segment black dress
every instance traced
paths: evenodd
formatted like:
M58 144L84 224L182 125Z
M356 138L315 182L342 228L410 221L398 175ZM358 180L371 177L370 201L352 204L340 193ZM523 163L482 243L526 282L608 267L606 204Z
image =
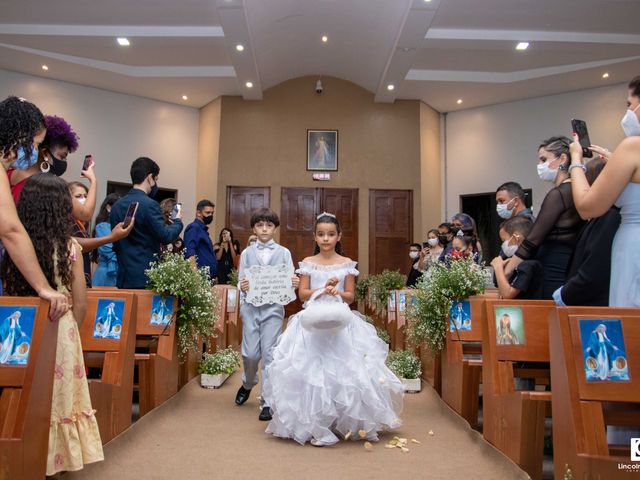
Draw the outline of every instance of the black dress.
M224 285L228 284L231 271L234 267L233 259L231 251L222 249L222 254L218 262L218 271L217 276L219 284ZM241 255L240 254L240 245L238 241L234 240L232 244L237 256ZM216 244L220 250L222 247L218 244Z
M564 284L566 280L570 260L580 232L585 222L580 217L574 205L570 182L566 182L559 185L550 190L545 197L536 220L527 238L522 243L514 255L524 260L536 259L543 265L543 299L552 299L553 292Z
M85 280L87 288L91 288L92 284L91 279L91 264L90 253L85 253L83 249L83 263ZM73 226L72 236L78 238L91 238L86 229L84 225L80 222L76 220Z

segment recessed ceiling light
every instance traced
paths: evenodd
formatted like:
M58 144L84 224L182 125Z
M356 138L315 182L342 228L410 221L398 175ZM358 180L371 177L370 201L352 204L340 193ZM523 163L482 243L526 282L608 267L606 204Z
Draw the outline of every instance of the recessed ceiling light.
M328 37L325 35L324 34L321 38L322 42L325 43L328 41Z
M253 83L249 81L247 82L245 83L247 84L245 84L247 88L251 88L253 87Z
M387 90L392 91L396 88L395 87L393 84L389 84L388 86L387 84Z
M50 68L46 65L42 65L42 69L46 71Z
M188 100L188 96L186 95L182 95L182 99L184 100Z
M119 37L118 39L117 37L117 41L120 46L129 46L130 44L129 40L127 38L123 37Z
M462 99L458 99L456 103L458 104L462 104L463 102L463 100Z
M607 72L605 72L602 76L603 79L609 78L609 73Z
M430 0L424 0L425 3L429 3L432 1Z
M517 49L515 50L526 50L529 46L529 42L521 42L517 44L515 48Z
M238 52L240 52L244 51L244 46L241 44L237 44L239 45L235 45L237 46L235 47Z

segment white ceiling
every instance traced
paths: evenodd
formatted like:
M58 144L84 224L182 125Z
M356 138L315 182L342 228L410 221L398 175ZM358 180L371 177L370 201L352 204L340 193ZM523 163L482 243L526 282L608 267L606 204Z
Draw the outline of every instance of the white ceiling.
M624 82L640 72L640 0L413 0L106 0L88 2L84 0L0 0L0 68L196 107L201 107L220 95L241 95L248 99L261 99L263 91L288 79L306 75L333 76L349 80L374 93L376 101L391 102L397 99L419 99L443 112ZM120 48L114 40L120 36L128 37L132 45ZM514 51L519 40L531 42L528 51ZM234 50L237 42L246 46L242 54ZM319 40L323 34L330 38L326 44ZM393 91L386 89L389 83L396 85ZM254 88L244 86L250 80Z

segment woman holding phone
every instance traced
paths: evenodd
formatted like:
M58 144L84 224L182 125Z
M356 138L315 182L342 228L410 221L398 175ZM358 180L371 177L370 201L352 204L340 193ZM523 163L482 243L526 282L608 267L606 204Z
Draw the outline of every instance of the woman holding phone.
M219 242L214 245L214 251L215 251L218 264L218 283L222 285L229 283L229 277L232 269L236 267L239 260L240 252L240 245L238 241L233 239L233 234L231 230L227 228L223 228L219 235Z

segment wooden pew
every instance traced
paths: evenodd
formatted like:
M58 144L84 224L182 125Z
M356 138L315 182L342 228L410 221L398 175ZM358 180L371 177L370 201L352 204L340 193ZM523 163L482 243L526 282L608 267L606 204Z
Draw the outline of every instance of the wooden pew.
M629 472L618 468L618 464L631 464L629 444L623 448L607 444L606 425L622 425L640 427L640 309L607 308L599 307L569 307L550 312L549 338L551 361L551 376L553 388L553 427L554 465L556 478L562 478L568 465L575 479L604 479L629 478ZM617 376L603 381L594 376L594 364L585 353L589 345L590 333L601 323L607 327L606 333L611 342L619 348L613 361L613 368L626 364L626 372L617 372ZM617 358L625 358L620 352L626 352L625 362L620 362ZM630 470L637 474L639 470Z
M135 364L138 368L138 384L140 417L157 407L177 393L178 389L179 364L178 345L176 333L176 316L178 305L176 298L162 300L161 296L154 292L146 290L128 290L136 295L136 343ZM167 301L172 313L165 312L171 318L153 318L159 301Z
M87 367L101 367L101 375L99 379L89 379L89 389L93 407L97 411L96 416L103 444L108 442L131 425L136 321L136 295L130 292L121 290L97 291L90 289L87 293L87 313L80 329L83 350ZM116 312L122 322L119 328L102 323L103 319L98 319L111 302L116 306ZM106 337L101 337L108 332L112 332Z
M483 295L473 296L463 302L462 307L465 313L469 313L470 320L457 329L450 327L452 323L448 322L444 348L441 354L442 399L457 413L465 419L473 429L478 427L478 409L479 391L482 375L482 326L486 313L485 302L487 298L497 299L497 292L490 292ZM452 307L456 308L456 302Z
M215 338L211 338L210 342L210 351L214 351L218 349L224 349L230 346L235 347L239 347L242 342L242 325L239 312L239 292L236 287L228 285L214 285L214 294L218 296L220 300L219 304L218 319L214 327L214 332Z
M49 303L36 298L20 297L0 297L0 329L5 325L5 320L20 307L19 325L27 337L21 337L18 351L22 353L17 359L15 355L8 356L0 348L0 375L0 480L27 480L45 477L47 457L57 339L58 322L51 322L48 318ZM4 338L0 337L0 345Z
M549 315L555 308L555 303L550 301L500 300L486 299L486 316L483 320L482 365L483 397L483 434L486 439L508 456L535 480L540 479L542 474L544 435L544 422L548 406L551 401L551 391L515 391L514 378L518 376L549 377L548 369L531 369L519 372L514 370L514 362L540 362L544 364L549 363L548 322ZM500 344L497 337L499 333L496 322L510 320L511 330L514 334L509 337L517 340L518 344ZM506 334L503 339L508 340Z

